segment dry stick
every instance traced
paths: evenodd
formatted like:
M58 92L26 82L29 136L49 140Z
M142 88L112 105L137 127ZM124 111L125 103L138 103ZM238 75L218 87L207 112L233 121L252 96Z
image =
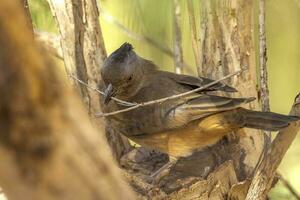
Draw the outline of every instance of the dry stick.
M72 78L81 84L82 84L87 87L87 88L95 91L101 94L102 95L104 95L104 92L95 87L89 85L83 81L74 76L69 74L68 76ZM121 100L117 98L113 97L110 98L117 102L125 106L133 106L137 105L137 103L133 103Z
M178 0L173 0L173 20L174 46L174 54L173 59L174 57L175 72L178 74L182 74L183 72L183 62L182 47L181 42L182 44L181 33L180 23L181 21L181 14L180 5Z
M269 98L268 80L267 63L267 49L266 44L265 23L265 0L260 0L259 3L259 54L260 76L260 97L261 101L262 111L266 112L270 111ZM257 166L259 166L262 160L270 146L271 141L270 140L271 136L271 132L269 131L264 131L264 148L262 152L258 161Z
M288 127L280 131L272 142L271 147L268 151L262 162L256 170L249 189L247 195L246 200L257 200L264 199L269 191L272 185L273 180L276 173L276 170L288 149L291 144L295 138L300 128L300 121L296 121L291 123ZM295 115L300 116L300 92L296 97L290 115Z
M280 173L279 175L279 179L283 184L290 192L297 200L300 200L300 197L296 190L292 187L292 186Z
M266 63L267 65L267 50L266 43L265 24L265 0L260 0L259 3L259 53L260 59L259 57L260 63L260 70L261 92L260 96L261 98L262 110L266 112L266 111L270 111L269 98L268 79L268 75L267 68Z
M205 4L210 2L205 2L205 0L201 0L201 12L200 12L202 16L201 15L200 28L200 42L199 59L199 66L197 66L197 70L198 76L202 75L205 73L203 72L204 56L205 40L207 32L207 20L208 22L207 15L207 11L205 8Z
M116 19L103 9L99 8L100 12L100 14L103 18L105 20L110 23L114 25L130 37L136 40L140 41L144 41L155 47L163 52L167 55L173 58L175 55L175 53L168 47L167 46L156 41L152 38L145 36L140 35L133 32L129 30ZM186 63L184 62L183 61L184 66L185 66L189 73L193 73L192 67Z
M123 109L108 113L103 113L95 114L95 117L104 117L113 115L121 113L130 111L131 110L150 105L164 102L168 100L176 99L193 93L201 91L213 85L231 77L239 74L245 70L247 69L242 69L235 72L221 78L203 86L186 92L171 96L159 99L146 102L143 102L131 107Z
M198 44L197 35L196 25L195 20L195 16L194 11L193 4L192 0L188 0L187 2L188 10L189 19L190 29L192 37L191 36L192 41L193 53L194 53L195 61L197 68L198 69L200 69L200 64L201 66L200 59L200 53Z
M267 65L266 67L267 61L267 49L266 44L265 23L265 0L260 0L259 3L259 54L260 76L260 97L261 101L262 111L266 111L264 112L270 111L269 98L268 80ZM270 147L271 139L270 141L271 136L271 132L269 131L263 131L264 133L264 146L254 171L252 172L256 172L257 167L258 168L267 152Z

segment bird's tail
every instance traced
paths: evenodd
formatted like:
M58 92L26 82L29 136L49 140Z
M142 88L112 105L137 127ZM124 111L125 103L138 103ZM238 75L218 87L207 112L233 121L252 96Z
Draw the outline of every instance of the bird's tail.
M283 128L288 126L291 122L296 121L300 119L298 116L291 116L279 114L271 112L266 112L254 111L246 109L241 109L242 112L237 112L240 116L238 117L240 125L243 127L253 128L258 129L260 129L268 131L277 131Z

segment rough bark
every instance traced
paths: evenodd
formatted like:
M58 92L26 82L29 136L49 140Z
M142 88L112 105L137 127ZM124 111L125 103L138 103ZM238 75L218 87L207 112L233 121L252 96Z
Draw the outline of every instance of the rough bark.
M91 0L88 4L86 1L75 1L68 0L58 3L55 1L49 1L50 6L58 25L60 33L61 40L60 40L64 58L65 66L68 75L72 75L95 87L99 84L100 77L100 68L106 56L103 41L99 24L94 24L98 22L98 16L96 2ZM86 87L78 83L72 79L69 80L72 81L77 85L84 102L87 106L89 112L93 114L95 110L99 112L100 104L99 95L89 91Z
M260 0L259 3L259 55L260 75L260 89L261 87L260 94L260 98L262 107L262 111L270 111L269 98L268 80L267 61L267 48L266 43L265 22L265 0Z
M258 95L261 105L261 110L264 111L270 111L269 96L268 81L267 60L267 46L266 42L265 23L265 0L259 0L259 58L260 80L260 88L259 95ZM260 157L259 161L260 163L264 155L265 157L266 151L270 148L271 138L271 132L267 131L263 131L264 133L264 149Z
M91 125L89 118L77 95L68 87L55 66L43 53L35 44L25 21L24 13L16 0L0 1L0 116L0 184L9 199L45 199L134 199L131 193L122 179L121 175L114 162L108 147L102 135L97 132Z
M99 15L96 0L67 0L60 2L49 0L49 2L52 12L55 16L60 31L61 45L67 74L74 76L94 87L101 87L101 80L100 69L106 56L101 30L98 19ZM106 135L109 143L112 146L113 154L118 161L122 155L130 149L130 145L127 139L116 133L116 130L112 130L107 127ZM72 79L69 80L78 86L77 87L80 92L81 96L87 107L90 114L99 113L100 111L100 95L94 91L89 90L83 85L76 82ZM102 121L96 121L96 125Z
M248 1L236 0L232 1L222 0L215 0L211 1L202 1L203 10L202 17L202 31L206 32L201 45L202 49L202 53L201 57L202 63L202 75L216 79L239 69L246 67L248 70L241 76L234 78L228 83L237 88L239 92L236 96L253 97L257 97L257 83L254 46L254 37L253 32L254 28L253 19L253 1ZM250 175L257 162L262 149L263 136L260 131L245 129L242 137L240 138L236 148L244 154L233 154L237 157L233 157L235 165L240 172L239 178L244 178ZM257 101L248 105L252 109L260 109Z

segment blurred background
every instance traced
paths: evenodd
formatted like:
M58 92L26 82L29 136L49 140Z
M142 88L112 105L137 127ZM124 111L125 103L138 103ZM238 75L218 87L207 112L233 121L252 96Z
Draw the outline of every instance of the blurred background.
M151 60L163 69L167 70L174 71L174 67L173 58L167 52L173 50L172 25L172 0L98 0L101 14L100 21L106 47L108 54L117 48L126 41L132 43L139 54L145 58ZM295 96L300 90L300 0L266 0L266 29L268 53L268 62L270 98L271 108L272 111L287 114L291 106ZM300 136L299 134L286 155L279 169L279 171L300 195ZM57 33L57 29L46 0L29 0L30 8L33 21L34 27L40 30ZM182 17L182 43L184 60L189 66L195 66L190 37L190 32L186 1L182 0L180 2ZM291 200L295 199L280 181L272 191L270 198L276 200L285 199ZM194 8L196 16L196 23L199 24L200 0L194 0ZM257 39L258 17L258 1L255 6L256 28L255 34ZM192 71L186 71L183 73L196 73L196 68L194 67ZM160 48L157 48L155 44L159 44Z

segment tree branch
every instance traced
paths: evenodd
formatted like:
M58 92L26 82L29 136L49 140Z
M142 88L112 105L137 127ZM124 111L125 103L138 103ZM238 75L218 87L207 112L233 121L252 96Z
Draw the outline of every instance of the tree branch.
M48 1L52 12L55 17L60 33L60 41L64 58L65 66L66 71L68 75L72 75L77 77L85 82L88 82L87 68L86 63L84 57L83 47L85 39L88 35L84 34L83 23L83 18L82 14L83 8L82 1L77 2L78 5L74 6L75 1L71 0L63 0L62 2L58 2L53 0ZM91 100L95 97L89 95L87 88L72 79L70 81L77 89L83 101L87 107L89 112L91 112L91 108L99 109L99 99ZM99 58L94 61L98 61L99 67L102 61L100 59L104 56L99 54ZM100 74L100 70L96 70L94 74ZM98 106L91 105L91 102L95 102ZM94 54L90 54L95 56L95 51ZM100 50L98 53L100 54ZM97 43L97 41L94 42Z
M262 110L266 112L270 111L269 98L268 80L267 61L267 48L266 43L265 22L265 0L259 0L259 56L260 78L260 89L259 96L261 104ZM270 147L271 139L271 132L265 131L263 131L264 135L264 149L261 153L260 158L257 164L257 166L259 165L265 155L267 151Z
M174 61L175 71L176 73L181 74L183 73L183 63L182 46L180 22L181 22L181 14L180 5L178 0L173 0L173 33L174 41L173 39L174 47L174 58L173 56Z
M195 61L197 68L198 74L199 72L201 67L200 58L200 53L198 41L197 37L197 33L195 19L194 9L193 5L193 1L191 0L187 0L188 11L191 36L193 51L195 59Z
M277 169L285 154L290 146L292 142L295 138L300 128L300 121L290 123L290 126L284 129L278 133L276 137L273 141L269 150L254 174L247 196L246 200L255 200L264 199L271 188L274 177ZM295 115L300 116L300 92L295 99L294 104L291 110L290 115Z
M203 61L204 55L205 39L207 32L207 26L208 22L207 15L208 17L207 10L205 4L210 2L206 2L206 0L201 0L201 10L200 15L201 13L200 22L200 40L199 59L199 67L198 65L197 70L198 76L200 76L204 74L203 69Z
M260 78L261 89L260 92L260 96L262 108L262 111L270 111L269 98L268 80L267 63L267 48L266 43L265 24L265 0L259 0L259 50Z
M106 57L106 52L102 36L102 32L99 23L99 14L96 0L65 0L61 1L49 0L50 7L54 15L58 25L60 33L60 40L67 74L71 77L76 77L94 88L101 87L103 84L101 80L100 68L103 64ZM70 80L77 88L90 114L100 112L101 108L101 96L92 91L87 89L87 87L70 78ZM120 157L130 149L131 147L128 140L109 128L107 127L106 136L109 143L112 148L113 153L117 161L119 161ZM102 120L93 118L94 123L97 127L104 122Z

